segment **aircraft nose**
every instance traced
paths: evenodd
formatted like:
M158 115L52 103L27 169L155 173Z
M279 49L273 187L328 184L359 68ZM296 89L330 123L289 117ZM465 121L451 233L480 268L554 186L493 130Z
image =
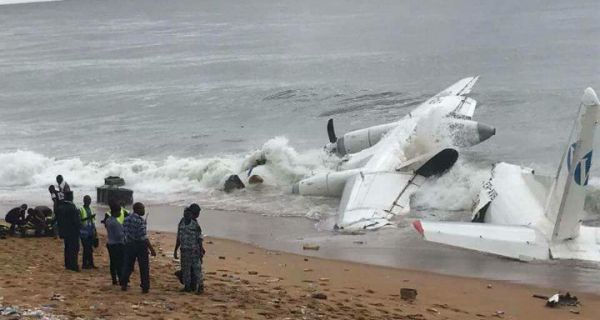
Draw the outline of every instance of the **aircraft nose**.
M496 131L497 130L493 127L485 124L479 123L478 122L477 129L478 133L480 142L484 141L495 135Z

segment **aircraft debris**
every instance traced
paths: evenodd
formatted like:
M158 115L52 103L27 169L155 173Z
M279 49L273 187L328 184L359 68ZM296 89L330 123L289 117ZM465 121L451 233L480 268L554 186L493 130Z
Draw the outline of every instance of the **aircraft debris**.
M400 292L401 298L402 300L411 301L416 299L417 295L418 294L416 289L408 288L401 288Z
M304 244L303 246L303 250L319 250L320 248L320 246L315 244Z
M440 313L437 309L433 308L427 308L427 311L431 312L435 314L440 314Z
M473 146L487 140L496 133L494 128L472 120L477 102L468 96L479 77L468 77L459 81L422 103L403 118L390 123L383 124L348 132L339 137L335 134L333 119L328 120L327 131L329 142L324 149L339 157L338 171L317 173L298 182L292 188L292 193L307 196L321 196L339 197L341 200L334 229L344 233L378 229L391 224L390 220L396 215L406 215L410 210L410 198L420 187L427 178L442 175L454 165L458 158L458 152L453 148ZM430 143L415 143L429 140Z
M265 181L264 180L261 176L257 175L253 175L249 177L248 182L248 183L252 185L257 184L261 184Z
M230 175L227 179L224 184L223 190L228 193L233 191L236 190L245 188L244 184L241 180L238 175Z
M557 171L553 176L537 175L533 169L502 162L496 163L492 169L490 179L484 183L477 202L474 207L471 222L427 221L414 221L413 226L422 237L428 241L494 254L524 261L558 259L593 261L600 262L600 244L597 240L600 228L581 224L585 216L585 204L586 192L592 169L592 158L594 143L594 133L600 117L600 100L592 88L586 88L579 104L574 104L579 110Z
M578 298L576 296L572 295L568 292L567 293L563 295L559 293L555 294L548 299L546 305L547 307L556 308L554 307L567 306L578 306L579 304Z
M312 298L317 299L325 300L327 299L327 295L321 292L314 292L316 293L312 293L311 296Z

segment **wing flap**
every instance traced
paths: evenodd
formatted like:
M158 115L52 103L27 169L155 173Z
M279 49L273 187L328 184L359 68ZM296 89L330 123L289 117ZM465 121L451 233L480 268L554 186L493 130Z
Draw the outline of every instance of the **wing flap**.
M482 252L486 252L511 258L525 261L536 260L545 260L549 258L549 249L546 240L534 229L523 226L511 226L473 223L449 222L415 221L414 226L421 235L428 241L449 245Z
M453 116L460 118L472 119L473 116L476 108L477 102L477 101L471 98L466 97L457 107L453 112Z
M383 226L389 223L388 221L394 214L391 210L397 201L405 192L413 179L414 175L394 172L382 172L366 173L360 172L346 182L340 203L337 225L340 229L352 230L359 229L375 229Z

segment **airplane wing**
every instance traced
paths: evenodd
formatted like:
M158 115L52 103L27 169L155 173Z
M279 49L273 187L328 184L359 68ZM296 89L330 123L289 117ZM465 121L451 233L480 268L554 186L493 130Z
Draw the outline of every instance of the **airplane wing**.
M398 172L387 172L365 173L361 172L348 180L345 185L340 204L337 225L337 229L348 230L377 229L389 224L389 220L393 215L402 213L408 210L409 198L411 193L418 189L425 179L415 174L402 173Z
M456 96L466 95L469 94L480 76L476 76L474 77L468 77L460 80L455 83L437 94L433 97Z
M475 100L465 96L470 93L480 76L475 77L470 77L462 79L445 89L423 103L410 113L414 115L424 114L439 107L440 107L450 104L457 105L456 109L451 114L457 117L470 119L472 118L477 104ZM457 100L455 101L448 102L449 100Z
M414 228L428 241L434 242L467 249L495 254L511 258L525 261L538 260L547 260L549 257L549 248L546 240L541 233L534 229L524 226L514 226L476 223L420 221L418 220L413 223Z

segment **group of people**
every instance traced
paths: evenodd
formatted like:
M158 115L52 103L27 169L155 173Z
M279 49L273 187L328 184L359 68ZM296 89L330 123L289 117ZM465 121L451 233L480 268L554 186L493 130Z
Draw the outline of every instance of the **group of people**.
M27 204L23 204L10 210L5 217L5 221L10 224L9 230L9 234L13 235L18 231L21 233L25 233L29 230L33 230L36 236L48 235L52 235L54 232L53 224L54 220L53 210L45 206L39 206L29 209Z
M109 267L113 285L119 285L124 292L128 289L130 276L137 260L140 276L142 293L148 293L150 288L149 255L156 256L156 252L148 238L144 204L140 202L133 203L133 212L129 213L116 199L110 199L109 204L109 210L102 221L106 229L107 235L107 246L110 263ZM79 272L78 256L80 249L80 240L83 248L82 269L95 269L93 251L99 244L95 223L96 217L91 208L91 198L88 194L83 197L83 206L79 209L73 202L73 192L60 174L56 179L58 185L49 187L51 198L54 204L54 214L50 213L49 224L55 226L59 236L64 242L64 264L66 269ZM204 293L204 288L201 264L205 252L203 247L202 232L197 220L201 210L200 206L195 203L185 208L183 218L179 221L174 257L181 253L181 270L176 273L184 286L182 291L189 292ZM11 210L6 216L5 221L11 224L12 231L27 217L21 218L28 206L24 205ZM45 215L53 211L48 208L43 211Z

